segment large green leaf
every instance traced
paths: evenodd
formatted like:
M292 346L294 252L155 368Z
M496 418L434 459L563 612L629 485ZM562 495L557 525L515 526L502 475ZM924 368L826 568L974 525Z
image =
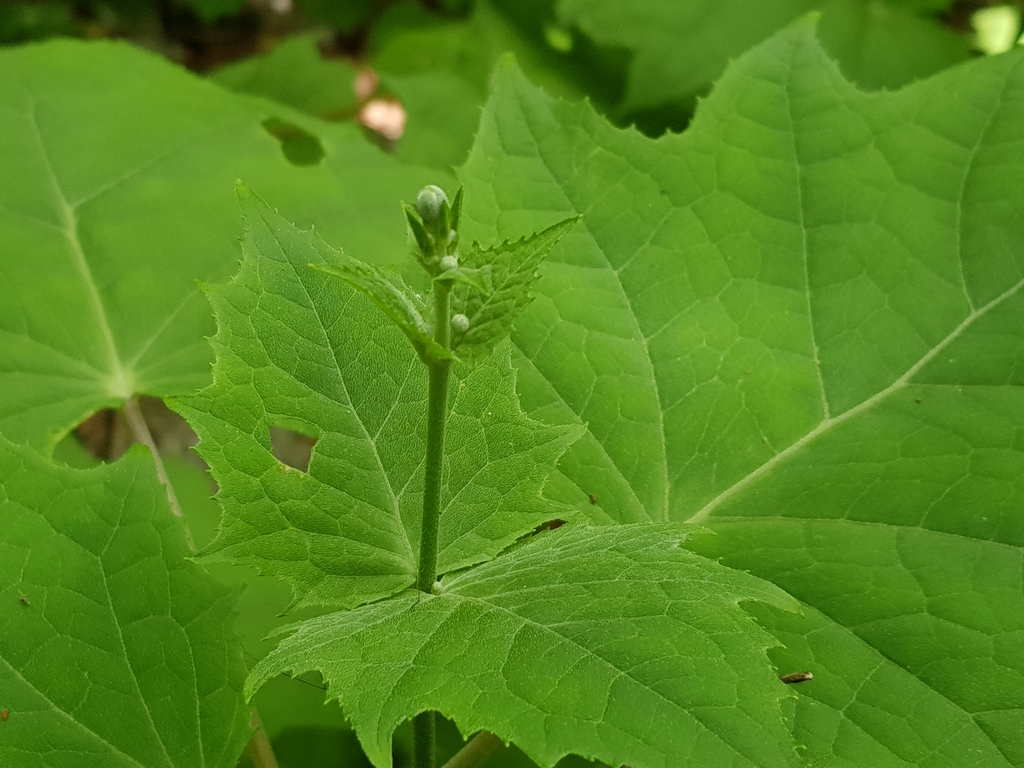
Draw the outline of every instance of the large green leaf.
M398 154L406 160L447 169L466 160L478 124L481 105L486 101L493 66L502 54L512 51L531 78L556 94L578 97L588 94L596 101L605 102L620 78L610 77L599 63L575 53L571 54L555 52L544 40L539 30L525 29L508 16L504 7L524 5L522 0L511 3L492 0L477 1L469 20L440 21L410 4L399 4L375 31L371 63L381 74L383 83L397 95L408 115L404 134L398 143ZM542 9L528 8L539 13Z
M380 768L391 766L391 733L399 723L424 710L437 710L455 719L464 733L484 728L515 744L542 765L553 765L561 756L574 753L614 765L649 766L681 765L692 759L702 766L794 766L795 751L781 715L780 699L785 693L763 654L774 641L737 606L738 601L761 601L783 609L791 606L790 598L761 581L678 548L688 527L665 524L591 528L574 525L540 536L490 562L443 581L437 595L409 592L353 611L334 613L304 622L255 668L249 682L252 690L282 671L319 670L344 706L371 760Z
M337 116L354 107L356 99L354 88L356 70L348 61L341 59L327 60L321 54L318 46L321 35L314 32L289 37L267 53L238 61L215 70L209 77L216 83L232 90L272 99L317 116Z
M916 765L1024 765L1024 598L1020 592L1024 538L1024 383L1020 366L1024 339L1024 51L970 63L895 93L862 93L846 81L816 43L810 23L801 23L758 47L730 68L684 134L653 140L611 127L585 106L551 101L507 67L488 106L472 156L464 169L466 235L492 239L584 214L548 258L535 302L516 325L521 397L528 412L549 422L588 423L590 432L565 455L552 490L572 502L594 493L604 520L700 520L719 532L698 549L774 581L808 605L807 624L796 623L814 657L786 657L821 674L802 686L797 730L817 761L876 766L875 753Z
M133 392L160 396L189 391L208 382L210 355L204 336L212 332L212 317L195 281L225 278L237 263L235 180L241 176L270 194L304 225L316 222L331 240L384 263L402 258L406 251L403 218L396 201L439 176L407 167L367 144L354 127L319 122L270 102L227 93L154 56L123 44L61 41L0 51L0 303L0 344L5 349L0 362L0 426L10 438L47 446L97 408L119 404ZM322 160L311 165L293 166L263 123L274 117L273 130L319 143Z
M427 399L427 371L401 332L364 296L310 263L339 266L347 259L310 232L302 232L273 212L247 188L240 189L246 225L241 272L231 283L207 289L219 321L213 385L176 403L202 438L199 448L220 486L226 517L211 553L284 579L293 587L298 603L350 607L400 591L414 581L422 505ZM471 372L460 375L452 388L438 569L442 573L488 559L540 524L567 512L540 497L540 489L566 447L583 431L577 427L548 427L526 418L518 406L508 347ZM284 465L272 456L269 431L276 423L305 423L319 438L306 474Z
M898 86L967 58L968 40L920 14L922 3L872 0L728 0L653 0L638 6L607 0L559 0L559 15L578 25L599 42L628 48L634 53L624 106L625 111L648 109L676 102L687 103L706 90L730 60L807 11L818 8L822 11L821 35L828 49L837 56L845 73L866 87ZM936 3L926 3L928 10L935 10Z
M56 467L0 437L0 680L0 700L5 714L0 727L0 764L22 768L54 768L73 765L85 768L233 766L250 733L248 711L240 694L245 668L231 626L234 599L191 561L180 522L173 517L146 450L137 448L116 464L86 471Z

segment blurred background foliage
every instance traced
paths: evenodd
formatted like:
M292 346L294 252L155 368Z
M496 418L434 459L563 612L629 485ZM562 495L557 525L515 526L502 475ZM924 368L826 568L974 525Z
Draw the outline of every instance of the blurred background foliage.
M449 169L467 155L495 60L506 51L513 52L531 79L555 95L586 99L617 125L634 124L649 136L684 129L700 97L707 92L728 61L804 13L818 10L820 38L849 78L865 89L894 88L980 53L1004 51L1020 38L1023 0L778 0L649 0L639 5L606 0L4 0L0 5L0 44L17 44L59 35L126 39L210 77L227 88L265 96L329 120L355 120L368 127L370 137L408 162Z
M360 124L368 139L411 164L450 170L468 155L495 61L511 51L530 78L554 95L586 99L616 125L632 125L651 136L684 129L701 97L708 92L729 61L804 13L820 12L819 35L847 77L865 89L895 88L973 56L1003 52L1021 41L1023 0L657 0L636 4L613 0L0 0L0 45L24 45L58 36L123 39L170 59L228 89L278 101L322 119ZM259 692L255 701L282 768L369 766L336 703L324 705L325 691L317 679L278 678ZM196 437L157 400L142 402L168 462L168 470L199 546L213 537L219 514L210 483L187 448ZM234 567L219 566L218 577L241 588L237 628L247 656L254 662L271 648L265 636L281 622L291 598L284 584ZM121 415L107 410L90 419L58 447L56 458L77 467L117 459L131 441ZM278 137L289 160L298 164L318 162L324 152L315 139L291 124L266 122L263 127ZM296 467L308 460L312 441L296 433L274 445L280 459ZM528 768L532 763L513 747L498 751L486 764L492 768ZM463 743L455 727L447 723L440 733L440 757L454 754ZM408 766L412 735L406 730L396 734L396 767ZM581 759L567 758L564 767L586 765Z

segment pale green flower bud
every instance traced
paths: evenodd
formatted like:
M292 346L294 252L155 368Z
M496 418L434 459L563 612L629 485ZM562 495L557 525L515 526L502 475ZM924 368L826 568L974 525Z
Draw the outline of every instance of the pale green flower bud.
M416 201L416 210L426 223L431 223L438 219L443 203L447 203L448 199L444 191L439 187L435 185L428 185L418 193Z
M468 317L464 314L459 313L451 317L451 329L458 333L464 333L470 328L470 322Z
M456 256L449 255L442 258L440 262L440 267L442 271L449 271L458 268L458 260Z

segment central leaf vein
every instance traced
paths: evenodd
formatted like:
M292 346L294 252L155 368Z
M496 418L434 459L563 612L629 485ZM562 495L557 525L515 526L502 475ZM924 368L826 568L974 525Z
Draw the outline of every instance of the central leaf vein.
M859 404L839 415L822 420L814 429L718 495L690 518L687 522L697 524L705 522L717 507L758 480L776 466L796 453L820 436L852 418L872 408L895 392L905 387L919 371L952 343L978 319L1020 291L1024 284L1023 279L982 307L972 312L941 341L889 386Z

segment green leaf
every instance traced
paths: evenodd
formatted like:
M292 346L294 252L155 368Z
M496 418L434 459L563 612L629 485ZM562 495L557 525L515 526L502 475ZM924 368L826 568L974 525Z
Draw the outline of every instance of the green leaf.
M228 89L271 99L316 116L335 117L353 109L356 101L354 87L356 72L351 64L341 59L325 59L320 53L318 45L322 35L314 32L288 37L266 54L247 58L220 68L210 74L210 79Z
M282 765L296 759L289 751L287 744L299 737L314 755L327 745L337 750L339 741L350 743L347 752L362 756L357 741L340 708L334 703L324 703L325 692L319 683L306 679L281 676L262 688L251 701ZM252 569L222 563L210 564L208 571L216 580L236 593L232 622L243 659L250 668L277 645L266 636L286 623L292 623L303 616L287 610L293 599L291 589L278 579L256 575ZM207 472L182 459L164 457L165 468L182 509L189 533L197 546L205 546L214 538L221 516L220 504L211 496L212 483ZM66 444L77 440L63 440L60 447L67 449ZM238 766L249 765L243 756ZM353 765L366 765L364 759Z
M234 597L191 561L180 520L173 518L147 452L137 447L118 463L86 471L56 467L0 436L0 605L0 692L6 717L0 725L0 764L30 768L72 763L83 768L122 766L233 766L250 733L248 710L240 694L245 668L231 628Z
M22 43L58 35L73 36L81 33L81 22L74 16L73 9L63 4L40 4L27 0L11 0L0 5L0 44Z
M0 347L0 427L8 437L50 448L66 431L100 408L119 405L134 392L159 396L190 391L209 382L210 350L203 337L214 331L209 309L195 281L225 279L237 261L237 204L231 190L240 176L274 198L305 226L316 222L325 238L384 263L398 261L408 250L396 200L439 176L406 166L369 145L354 127L320 122L268 101L227 93L167 62L122 43L57 41L0 51L0 240L4 245L0 260ZM321 146L322 159L314 165L293 166L263 123L273 118L295 127Z
M609 80L617 97L619 83L592 60L555 51L546 44L539 29L527 29L509 15L520 12L523 0L508 3L478 0L469 19L442 21L422 10L418 4L398 3L375 25L371 42L371 65L380 73L383 85L397 95L407 113L407 122L396 152L405 160L448 170L466 159L479 122L481 105L486 101L494 65L503 54L511 51L531 77L555 93L578 98L588 95L602 103L608 100ZM541 9L522 9L532 23L540 24Z
M469 320L469 329L461 333L453 331L452 348L456 355L472 364L490 354L496 344L508 335L515 320L532 299L531 290L538 276L538 269L546 256L578 221L578 217L572 217L551 226L536 234L512 242L506 241L497 247L484 249L476 243L468 249L462 261L471 270L486 270L486 281L483 292L474 281L460 280L455 289L452 303L453 311L464 314Z
M243 4L243 0L189 0L190 5L196 10L201 18L208 22L211 22L222 16L237 13Z
M970 41L935 22L919 16L907 3L863 0L779 0L767 4L758 0L652 0L639 8L611 0L559 0L559 17L575 24L601 44L626 47L634 53L623 110L627 112L654 108L673 103L689 103L719 77L727 62L808 11L817 8L822 11L822 38L831 53L838 56L844 72L866 87L896 87L968 58Z
M819 27L819 36L827 52L837 60L844 75L862 87L870 89L897 88L966 60L971 56L972 38L936 18L940 12L949 10L950 0L921 1L907 0L888 0L881 2L866 0L829 0L820 5L822 15Z
M464 238L493 239L584 213L584 221L545 262L536 301L523 313L513 333L523 409L548 423L588 423L589 433L567 451L550 492L570 504L595 494L595 519L701 521L719 534L691 546L784 587L829 626L827 632L807 623L807 644L829 635L844 643L818 646L814 657L790 656L785 672L821 669L825 678L797 686L798 696L823 701L827 708L798 706L797 734L812 748L811 760L875 766L872 756L886 751L911 765L1024 765L1024 614L1020 586L1024 540L1024 389L1019 362L1024 352L1024 50L969 63L894 93L862 93L848 83L820 49L809 23L800 23L750 52L729 69L684 134L653 140L611 127L585 106L552 101L507 67L500 76L462 180L465 185ZM875 679L901 683L860 686L861 673L844 669L846 649L874 660ZM958 722L939 745L934 723ZM858 757L857 739L874 745ZM918 708L907 718L908 692Z
M218 319L214 384L195 395L179 399L175 405L201 436L200 449L220 487L226 519L209 553L281 578L293 588L298 605L353 606L398 592L413 582L419 537L425 449L427 374L401 333L366 298L309 263L338 268L345 257L310 232L302 232L273 212L251 192L241 195L246 224L241 272L230 284L207 288ZM574 426L547 427L526 418L519 409L508 349L452 386L449 443L441 522L439 569L441 573L487 559L545 521L568 515L566 510L543 499L539 491L564 450L582 431ZM281 464L271 453L269 429L280 421L305 423L319 436L306 474Z
M493 287L490 283L490 270L486 265L481 268L471 268L459 267L443 271L433 278L435 283L448 283L452 285L457 284L470 288L477 293L485 297L489 296L493 291Z
M282 671L321 670L332 696L340 698L369 757L378 768L391 766L391 733L400 722L423 710L436 710L455 719L465 734L483 728L513 742L537 762L548 767L570 752L614 765L649 766L675 765L696 754L702 766L788 766L796 763L790 736L781 718L780 701L787 693L766 662L765 651L774 641L736 605L741 601L762 601L784 609L792 606L789 597L763 582L678 548L691 529L672 524L598 528L571 526L539 536L491 562L443 581L438 595L408 593L349 612L333 613L301 623L250 675L250 691Z
M396 271L382 269L350 257L340 251L335 251L332 255L335 265L310 265L325 273L339 278L371 300L407 337L420 357L425 360L450 358L450 352L438 345L431 335L431 328L421 315L427 308L422 298L412 291Z
M318 22L328 24L336 28L339 32L348 33L355 29L359 24L365 24L373 17L375 10L374 0L346 0L342 3L335 0L301 0L301 9L306 16Z

